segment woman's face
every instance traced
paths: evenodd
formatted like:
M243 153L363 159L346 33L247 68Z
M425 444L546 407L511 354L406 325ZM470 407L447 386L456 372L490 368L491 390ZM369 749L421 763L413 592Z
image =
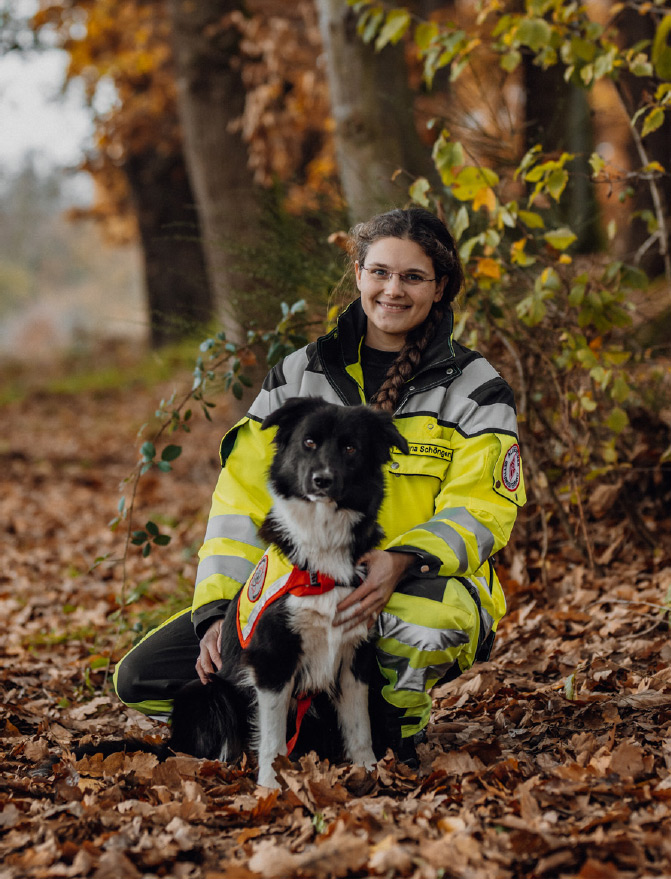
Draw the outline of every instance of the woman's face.
M441 299L447 279L436 281L433 263L418 244L408 239L388 237L376 240L369 248L363 265L355 261L355 272L363 309L367 317L367 329L365 344L379 350L399 350L403 347L407 334L426 319L434 302ZM391 273L391 277L385 277L385 273Z

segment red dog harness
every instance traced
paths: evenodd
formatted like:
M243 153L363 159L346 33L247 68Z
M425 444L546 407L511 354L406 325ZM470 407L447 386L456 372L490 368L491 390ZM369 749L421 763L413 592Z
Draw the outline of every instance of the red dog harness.
M237 628L239 640L243 649L248 646L263 611L282 596L289 593L298 596L322 595L330 591L337 585L334 579L325 575L304 570L290 564L282 554L274 547L270 547L256 567L238 597ZM311 695L301 694L297 697L296 732L287 743L287 754L291 754L297 740L302 720L311 703Z

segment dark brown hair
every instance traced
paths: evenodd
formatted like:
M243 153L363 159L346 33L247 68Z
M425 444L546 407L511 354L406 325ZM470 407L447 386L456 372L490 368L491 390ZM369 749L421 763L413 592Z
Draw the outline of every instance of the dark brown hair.
M426 319L408 334L403 347L388 371L384 382L370 401L371 406L394 413L405 383L415 373L424 352L435 335L451 302L457 297L463 283L463 271L454 240L446 226L437 216L421 208L404 209L396 209L374 217L367 222L356 225L350 232L349 252L352 259L363 266L369 247L375 242L383 238L397 238L410 240L418 244L432 261L435 277L439 280L447 278L443 294L440 300L434 303Z

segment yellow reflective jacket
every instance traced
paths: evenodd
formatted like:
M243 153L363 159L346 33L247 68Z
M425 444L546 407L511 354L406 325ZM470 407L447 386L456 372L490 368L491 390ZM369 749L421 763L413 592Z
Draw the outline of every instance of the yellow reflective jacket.
M511 388L481 355L452 341L452 312L447 312L443 326L426 351L417 374L409 381L394 416L394 423L409 442L410 455L394 452L385 472L386 493L378 519L386 535L380 548L411 552L417 557L416 568L433 575L466 577L478 582L482 605L496 625L506 610L503 592L489 559L508 542L518 509L526 500L518 445L515 407ZM360 357L366 319L358 299L342 315L335 330L287 357L269 372L261 391L247 413L224 437L221 447L222 470L213 497L206 535L201 551L193 603L193 620L199 637L247 581L266 549L256 533L271 506L266 480L274 448L272 444L273 430L260 431L260 424L267 415L292 396L318 396L342 406L365 403Z

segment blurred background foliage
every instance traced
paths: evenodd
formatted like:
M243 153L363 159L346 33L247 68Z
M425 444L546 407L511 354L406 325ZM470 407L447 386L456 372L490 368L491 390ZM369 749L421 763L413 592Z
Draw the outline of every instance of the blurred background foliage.
M148 344L157 348L195 336L203 345L191 394L206 412L224 387L241 397L265 369L264 350L275 356L319 332L353 291L342 273L348 225L387 207L421 203L443 216L458 240L468 279L456 314L459 337L488 355L516 389L531 500L515 540L524 547L525 568L510 575L545 578L550 550L560 545L574 562L596 571L634 542L648 553L651 566L665 563L656 525L671 504L671 257L670 253L671 9L668 2L505 0L381 2L374 0L225 0L42 0L27 23L5 2L6 35L2 51L23 51L33 40L68 53L67 81L82 83L95 121L95 140L80 165L94 180L95 201L70 212L71 227L58 223L58 186L29 168L3 190L0 215L0 314L9 315L33 297L40 272L63 288L84 282L92 223L117 245L140 244ZM128 291L133 282L119 258L93 282ZM189 402L163 404L163 436L182 426ZM615 529L606 545L596 545L590 524L609 516ZM100 91L113 96L100 110Z

